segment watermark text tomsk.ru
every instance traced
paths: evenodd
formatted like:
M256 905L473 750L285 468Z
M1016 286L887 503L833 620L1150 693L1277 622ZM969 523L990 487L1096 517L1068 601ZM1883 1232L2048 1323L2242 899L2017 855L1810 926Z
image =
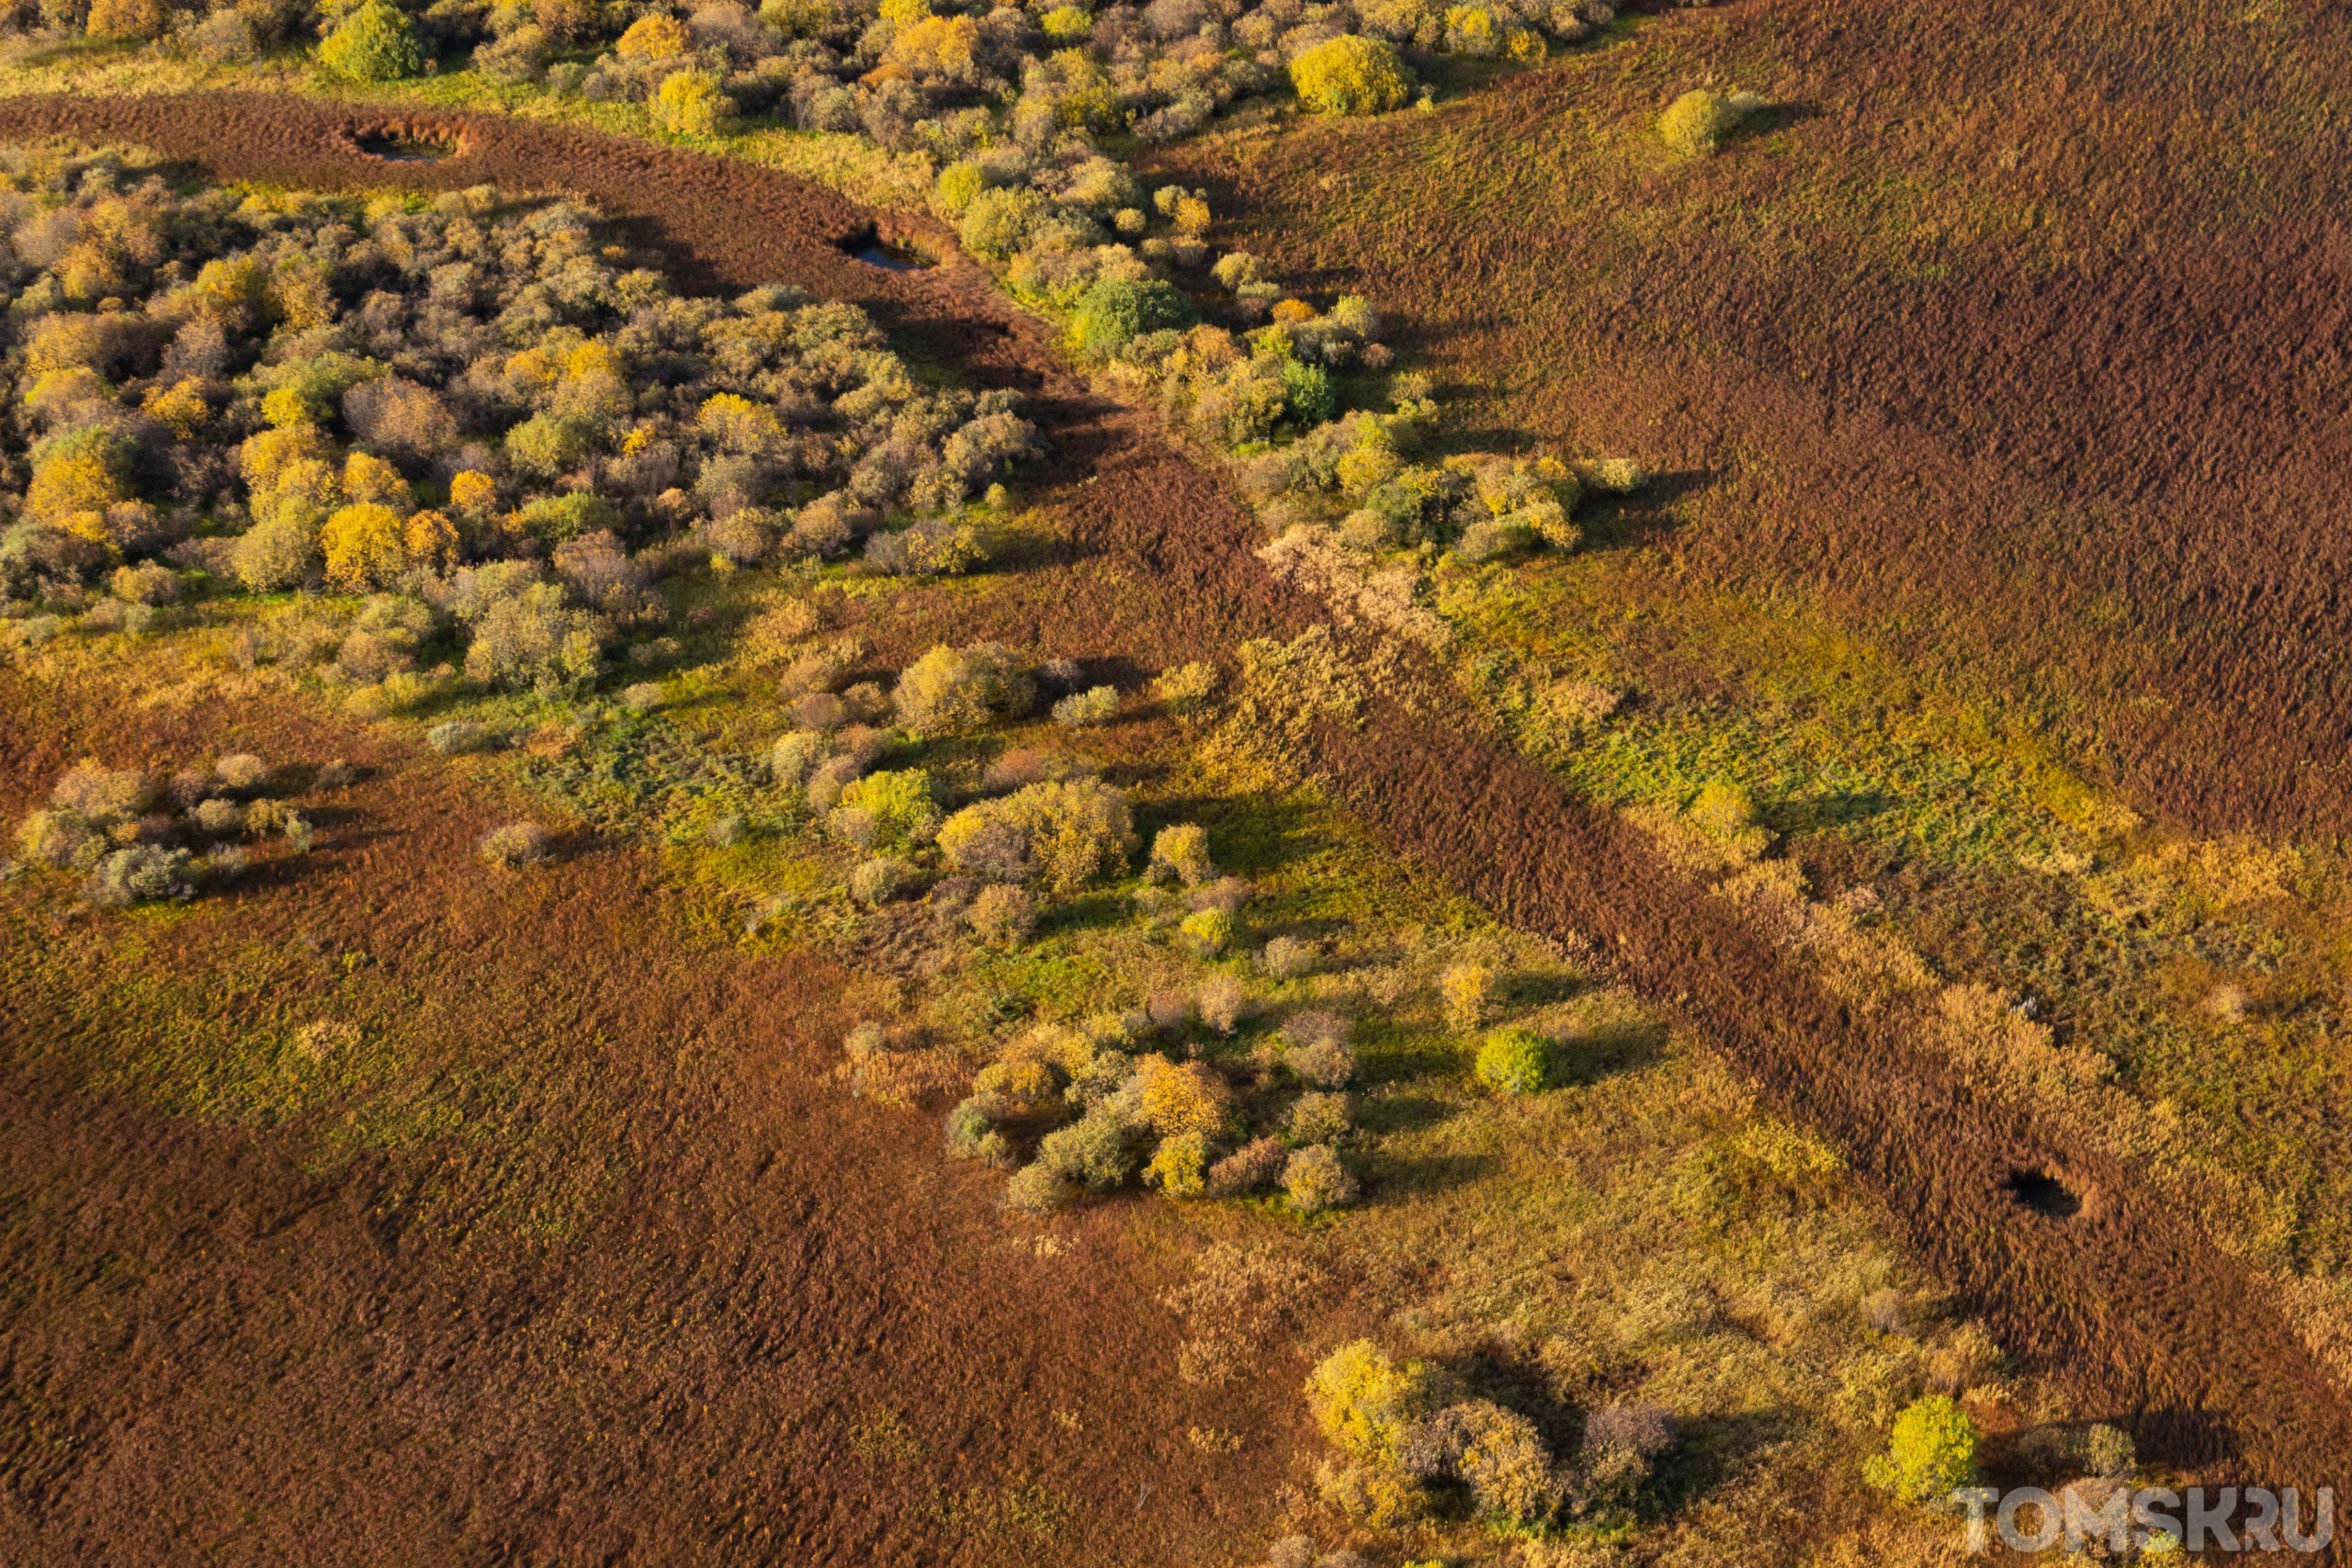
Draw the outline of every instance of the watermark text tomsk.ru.
M2334 1495L2328 1487L2316 1489L2307 1529L2299 1490L2256 1487L2175 1490L2076 1484L2054 1494L2035 1486L2001 1491L1989 1487L1966 1488L1951 1493L1951 1501L1966 1519L1966 1550L1987 1554L1996 1538L2011 1551L2029 1553L2058 1549L2076 1553L2099 1545L2113 1554L2145 1549L2168 1537L2172 1547L2188 1551L2318 1552L2332 1543Z

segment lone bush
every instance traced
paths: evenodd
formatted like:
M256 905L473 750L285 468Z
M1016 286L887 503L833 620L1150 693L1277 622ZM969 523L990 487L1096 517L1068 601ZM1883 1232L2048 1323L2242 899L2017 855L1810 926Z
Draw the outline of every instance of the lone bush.
M1099 875L1123 868L1135 841L1128 806L1122 792L1091 778L1031 784L1002 799L980 802L956 813L939 829L938 842L953 866L975 874L992 875L1001 862L1026 864L1035 877L1055 893L1070 894Z
M1003 648L994 644L980 644L958 649L938 645L900 673L892 699L899 723L921 739L935 739L978 732L996 718L1026 713L1034 700L1034 686Z
M1969 1485L1974 1477L1978 1434L1973 1421L1952 1398L1937 1393L1919 1399L1903 1411L1894 1423L1889 1450L1868 1461L1863 1474L1868 1483L1907 1503L1922 1506L1942 1504L1953 1490Z
M1205 1195L1214 1198L1239 1197L1260 1190L1277 1179L1289 1155L1280 1141L1271 1136L1252 1140L1235 1152L1213 1164L1205 1178Z
M494 743L495 736L485 727L468 720L450 719L430 727L425 732L425 742L436 752L446 756L464 754L486 750Z
M1159 279L1103 278L1091 285L1080 299L1072 327L1080 350L1091 358L1105 359L1139 336L1155 332L1190 327L1195 319L1191 304L1173 285Z
M318 55L322 64L339 75L368 82L386 82L414 75L424 68L424 50L405 13L381 0L370 0L345 17L321 46Z
M1243 929L1238 918L1227 911L1213 908L1202 910L1186 918L1178 928L1185 944L1196 956L1205 959L1223 955L1243 938Z
M1098 1111L1069 1126L1048 1134L1038 1146L1038 1163L1063 1180L1096 1192L1109 1192L1122 1184L1136 1170L1136 1157L1127 1126L1120 1117Z
M930 775L922 769L875 772L847 785L840 795L840 808L866 812L874 821L870 847L880 849L904 849L926 844L937 836L942 813L933 800Z
M85 887L85 896L92 904L117 908L141 902L193 898L196 893L195 872L188 851L148 845L136 845L108 853L93 871Z
M1401 1366L1365 1338L1340 1346L1315 1367L1305 1387L1309 1409L1322 1432L1350 1456L1377 1464L1394 1464L1412 1425L1428 1414L1434 1402L1435 1373L1425 1362L1409 1361Z
M847 891L854 901L867 908L877 908L896 896L902 882L902 870L899 863L887 856L877 856L862 862L852 870L846 881Z
M1306 1045L1286 1050L1283 1062L1301 1081L1317 1089L1333 1090L1343 1089L1354 1077L1358 1064L1352 1048L1343 1040L1321 1039Z
M1116 716L1119 705L1118 691L1111 685L1101 685L1065 697L1054 704L1051 712L1054 722L1065 728L1091 728L1106 723Z
M1038 1217L1048 1215L1066 1206L1073 1195L1071 1186L1041 1162L1028 1166L1015 1173L1007 1184L1004 1199L1006 1205L1017 1212Z
M1221 1035L1229 1035L1251 1009L1252 1000L1247 987L1238 980L1228 975L1211 975L1202 983L1196 994L1196 1010L1202 1021Z
M231 753L219 758L214 763L213 774L225 788L242 794L249 794L262 789L269 781L271 770L265 759L251 753Z
M1182 1200L1201 1197L1207 1191L1208 1144L1206 1138L1197 1132L1179 1134L1163 1139L1144 1174L1144 1180L1170 1199Z
M1290 980L1302 977L1313 972L1317 956L1316 950L1307 943L1289 936L1278 936L1268 941L1259 954L1259 964L1267 975L1277 980Z
M515 870L545 861L548 854L548 840L545 830L533 822L515 822L500 827L484 837L480 845L480 852L486 863L502 869Z
M988 946L1008 949L1018 947L1028 939L1037 922L1035 903L1027 890L1016 885L995 885L983 888L973 899L965 917L975 936Z
M1360 1191L1357 1182L1345 1169L1332 1147L1320 1144L1294 1152L1284 1166L1281 1181L1294 1208L1306 1214L1351 1203Z
M1441 976L1440 987L1449 1021L1456 1028L1466 1030L1477 1027L1491 998L1496 978L1490 966L1475 961L1465 961L1452 965Z
M1487 1036L1476 1058L1475 1074L1482 1083L1503 1093L1513 1095L1539 1093L1545 1086L1550 1051L1549 1042L1532 1031L1514 1026L1497 1029Z
M1302 1145L1334 1144L1346 1137L1352 1129L1352 1109L1348 1095L1337 1092L1309 1091L1295 1102L1285 1121L1284 1131L1294 1143Z
M1315 112L1341 115L1375 114L1401 107L1411 97L1412 83L1396 50L1384 41L1357 35L1345 35L1321 42L1299 54L1289 65L1293 85L1301 102Z
M721 89L722 81L714 72L677 71L664 77L654 96L653 107L656 119L664 130L675 135L716 136L730 127L737 106Z
M1148 867L1155 877L1175 878L1190 888L1214 879L1216 872L1209 855L1206 830L1197 824L1179 823L1161 829L1154 839Z
M1742 115L1730 99L1704 88L1684 93L1663 114L1658 123L1659 135L1668 147L1684 157L1702 157L1713 152L1724 138L1741 122Z
M1529 1417L1486 1400L1475 1400L1450 1408L1462 1423L1464 1441L1453 1470L1468 1486L1481 1513L1500 1523L1520 1528L1539 1524L1555 1513L1566 1491L1536 1427Z

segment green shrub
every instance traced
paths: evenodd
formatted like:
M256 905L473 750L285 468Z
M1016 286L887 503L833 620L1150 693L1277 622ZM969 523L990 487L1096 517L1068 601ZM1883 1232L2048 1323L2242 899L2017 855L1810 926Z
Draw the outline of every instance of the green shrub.
M590 427L581 420L550 412L541 412L510 429L503 440L507 457L519 472L542 479L553 479L577 468L586 459L592 446Z
M322 557L314 521L298 509L288 509L253 526L236 539L230 551L231 567L247 590L259 593L300 587L320 565Z
M1709 90L1697 89L1680 96L1665 112L1658 123L1659 135L1669 148L1685 157L1701 157L1712 152L1724 138L1741 122L1741 113L1729 99Z
M1220 956L1238 943L1245 933L1238 917L1223 909L1205 909L1191 915L1182 921L1179 929L1185 944L1196 956L1206 959Z
M2132 1476L2138 1468L2136 1447L2131 1436L2120 1428L2106 1424L2095 1424L2083 1434L2080 1446L2084 1464L2092 1475L2102 1479L2122 1481Z
M1170 283L1157 279L1101 278L1080 296L1074 321L1074 332L1081 351L1093 359L1107 359L1135 338L1152 332L1189 327L1196 318L1190 303Z
M406 15L382 0L371 0L345 17L321 46L318 58L328 69L340 75L366 82L386 82L417 74L424 67L424 50Z
M1038 1163L1063 1180L1093 1191L1107 1192L1120 1186L1136 1170L1136 1159L1128 1127L1123 1118L1099 1111L1070 1125L1049 1134L1039 1144Z
M460 719L451 719L431 726L425 732L425 742L438 753L444 755L459 755L486 750L494 743L495 738L491 730L479 724Z
M1283 361L1282 375L1285 404L1291 418L1310 428L1330 420L1336 409L1336 392L1325 369L1293 359Z
M966 249L984 258L1006 262L1025 244L1031 231L1047 213L1047 202L1036 192L1023 188L994 188L982 191L970 201L958 225L958 237Z
M841 795L840 807L871 814L875 827L871 847L880 849L905 849L927 843L936 837L942 815L933 798L930 776L924 769L875 772L849 784Z
M986 176L978 164L966 161L950 164L941 172L934 186L933 203L938 211L951 221L958 220L987 186Z
M527 581L515 592L498 594L489 602L476 624L463 665L469 679L487 683L548 690L594 680L600 671L604 624L595 616L570 608L560 584Z
M1384 41L1357 35L1342 35L1306 50L1292 62L1290 70L1294 86L1301 102L1315 112L1345 115L1374 114L1401 107L1411 96L1412 82L1395 49Z
M1216 877L1216 870L1209 854L1206 830L1197 824L1179 823L1161 829L1153 840L1149 863L1153 876L1179 880L1186 886L1196 886Z
M1870 1459L1863 1473L1868 1483L1905 1502L1919 1505L1941 1505L1954 1490L1969 1485L1974 1475L1978 1434L1972 1420L1954 1400L1943 1395L1929 1395L1912 1404L1896 1418L1888 1452Z
M974 1096L960 1102L950 1111L945 1121L946 1141L951 1156L962 1158L976 1157L983 1139L993 1133L993 1122L990 1113L993 1102L985 1097Z
M582 491L529 500L519 510L515 518L523 529L549 547L614 526L619 520L617 510L611 502L594 492Z
M1545 1086L1551 1045L1544 1036L1525 1028L1509 1026L1490 1032L1481 1045L1476 1060L1475 1074L1481 1082L1503 1093L1515 1095L1540 1092Z

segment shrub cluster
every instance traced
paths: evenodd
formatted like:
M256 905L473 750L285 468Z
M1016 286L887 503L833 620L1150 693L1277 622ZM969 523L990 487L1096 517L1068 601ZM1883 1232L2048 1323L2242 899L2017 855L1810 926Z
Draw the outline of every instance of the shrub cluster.
M191 899L206 889L231 884L248 868L253 841L281 837L297 852L308 851L318 840L313 825L280 799L265 794L272 772L257 756L232 752L207 767L190 767L162 779L138 770L118 770L86 759L59 777L47 804L21 819L16 836L17 852L33 867L82 874L85 897L102 908ZM338 762L320 771L322 781L348 775Z
M1606 1405L1590 1413L1580 1450L1566 1462L1555 1459L1532 1419L1489 1398L1463 1397L1448 1374L1423 1361L1396 1362L1371 1340L1358 1340L1336 1348L1315 1368L1305 1387L1309 1411L1339 1453L1317 1476L1325 1498L1348 1516L1376 1528L1393 1528L1423 1513L1432 1488L1457 1488L1478 1515L1507 1529L1542 1528L1566 1510L1578 1514L1626 1505L1675 1440L1668 1414L1651 1406Z
M472 45L474 66L498 81L535 82L595 100L647 102L672 131L707 134L740 116L778 117L808 130L862 133L892 151L925 151L943 163L994 144L1059 157L1117 137L1160 142L1187 136L1233 103L1295 89L1309 107L1386 107L1403 102L1410 88L1396 50L1540 61L1555 41L1576 42L1615 15L1610 0L1344 0L1337 5L1289 0L1162 0L1100 7L1043 0L1023 6L934 0L768 0L761 6L710 0L681 15L642 0L594 6L579 0L436 0L427 7L411 3L410 30L447 51ZM141 11L140 36L175 32L187 48L207 48L207 24L158 0L95 0L95 7ZM329 8L329 42L352 24L333 17L390 5L377 0L369 6ZM266 16L250 24L268 37L287 31L287 21ZM605 44L589 65L554 58ZM81 0L44 0L47 7L72 12Z
M1034 445L1010 395L922 386L859 310L771 287L733 300L674 297L663 278L602 241L591 213L567 203L506 203L487 187L419 202L173 190L113 159L10 155L1 163L15 333L0 366L13 394L0 434L0 500L17 519L0 533L0 597L82 604L86 585L111 572L113 625L161 615L178 586L164 561L264 592L303 587L398 592L444 611L468 641L468 675L501 684L559 684L596 675L605 645L660 607L645 592L655 575L685 560L718 557L730 565L840 557L867 539L888 570L956 570L973 558L965 503Z

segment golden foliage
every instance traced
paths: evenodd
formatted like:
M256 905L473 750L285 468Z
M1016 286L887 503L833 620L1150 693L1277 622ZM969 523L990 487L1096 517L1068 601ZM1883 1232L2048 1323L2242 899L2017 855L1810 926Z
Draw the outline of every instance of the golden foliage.
M1157 1055L1147 1055L1138 1062L1136 1077L1140 1089L1140 1107L1145 1119L1166 1138L1193 1134L1205 1141L1219 1137L1227 1129L1232 1111L1232 1093L1215 1071L1200 1062L1177 1065Z
M390 508L378 502L364 502L343 507L328 518L320 536L329 583L350 592L387 586L397 581L409 564L402 520Z
M673 17L660 15L650 15L639 17L623 33L616 45L616 51L621 58L634 61L664 59L684 54L691 47L691 37L684 24Z

